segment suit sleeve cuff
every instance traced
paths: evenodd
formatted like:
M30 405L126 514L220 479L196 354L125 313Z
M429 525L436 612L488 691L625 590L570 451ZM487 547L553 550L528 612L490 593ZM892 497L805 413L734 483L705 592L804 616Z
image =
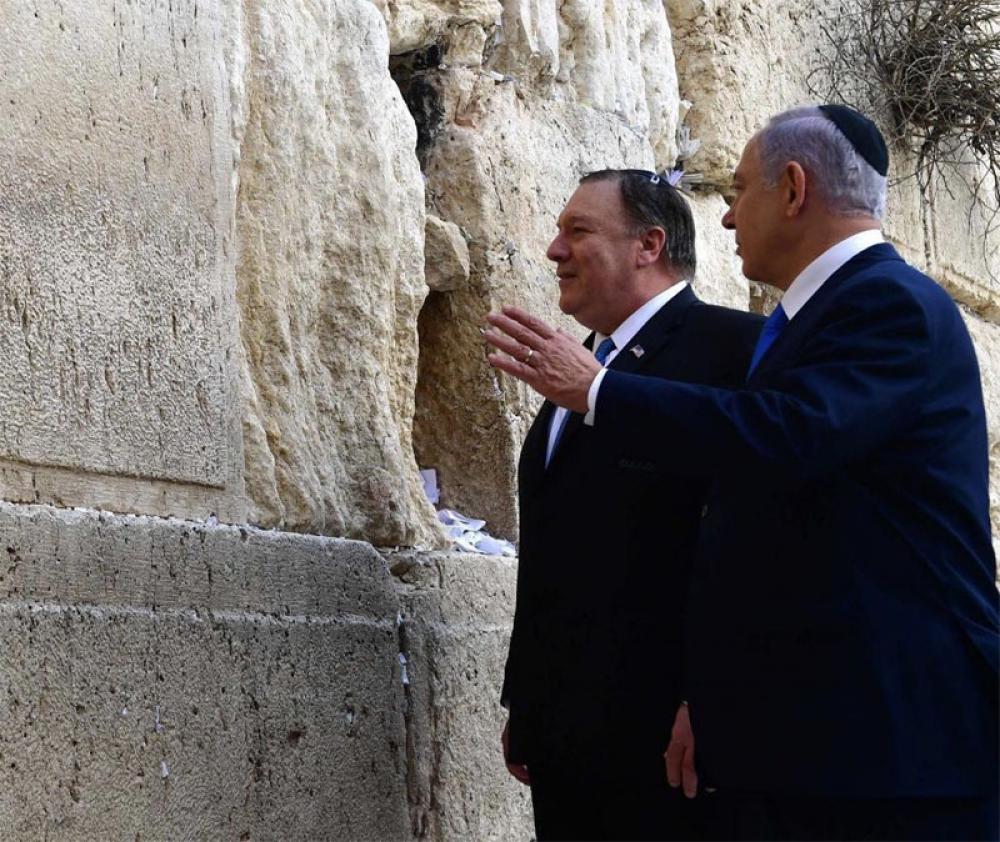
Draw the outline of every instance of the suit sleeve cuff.
M593 426L595 422L595 414L599 389L604 377L607 372L607 368L602 368L597 374L591 384L587 396L588 410L584 418L584 423L588 426Z

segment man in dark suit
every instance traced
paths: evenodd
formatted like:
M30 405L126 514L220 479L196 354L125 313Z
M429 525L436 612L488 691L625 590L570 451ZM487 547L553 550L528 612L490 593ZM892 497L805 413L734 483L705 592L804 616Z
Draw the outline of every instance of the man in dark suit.
M510 773L531 786L538 839L654 839L691 837L685 800L667 786L663 760L675 708L680 701L681 617L706 483L676 469L668 452L653 453L626 440L600 442L582 414L567 412L546 401L525 439L519 466L520 550L516 611L502 697L511 712L503 741ZM612 370L688 382L734 385L742 380L763 319L699 302L687 283L695 272L694 223L684 198L664 179L646 171L612 170L586 175L563 211L547 256L557 264L561 309L595 332L585 342L587 356Z
M858 839L997 839L998 770L998 606L989 517L986 426L978 368L970 339L956 306L938 285L900 259L878 232L889 157L875 124L849 108L821 105L780 114L749 142L735 175L735 198L722 223L734 231L745 275L784 289L781 305L765 324L745 386L728 390L601 370L543 323L516 309L493 317L492 344L518 358L492 354L493 364L525 380L558 405L596 413L592 433L602 445L625 440L648 460L668 450L676 469L714 476L694 569L686 630L685 693L689 706L679 709L668 759L670 777L694 795L697 768L732 821L721 833L733 838Z

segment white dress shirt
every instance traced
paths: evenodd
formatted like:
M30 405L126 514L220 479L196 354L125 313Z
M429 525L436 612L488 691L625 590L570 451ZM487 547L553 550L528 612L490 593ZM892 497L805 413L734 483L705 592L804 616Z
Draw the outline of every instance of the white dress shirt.
M615 346L604 363L605 367L611 363L622 349L626 347L653 316L675 296L688 286L687 281L682 281L669 287L650 299L625 319L610 336ZM551 419L546 454L546 466L551 458L556 442L556 438L568 410L558 406ZM592 351L595 353L601 342L606 338L603 334L595 332ZM585 417L584 423L593 426L593 403ZM599 376L603 376L603 369Z
M881 231L873 229L855 234L835 244L820 255L804 268L787 289L781 299L781 306L790 321L832 275L851 259L868 248L885 241Z
M853 235L833 245L816 258L802 270L782 296L780 303L789 321L794 317L832 275L851 259L863 251L885 241L881 231L872 228ZM594 378L588 392L588 412L584 422L593 426L594 413L600 386L606 372L602 369Z

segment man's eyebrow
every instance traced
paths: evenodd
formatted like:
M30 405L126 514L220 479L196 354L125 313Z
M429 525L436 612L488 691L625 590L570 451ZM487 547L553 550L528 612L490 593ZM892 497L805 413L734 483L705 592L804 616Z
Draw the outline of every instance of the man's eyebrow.
M572 224L594 224L595 218L583 213L575 212L564 216L557 222L560 226L565 227Z

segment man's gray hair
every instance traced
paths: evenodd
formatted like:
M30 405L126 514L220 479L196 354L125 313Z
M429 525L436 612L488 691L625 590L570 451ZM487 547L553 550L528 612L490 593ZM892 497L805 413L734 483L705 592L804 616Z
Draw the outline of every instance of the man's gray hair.
M763 179L768 186L776 186L785 165L791 161L797 161L814 180L818 191L832 210L843 215L866 215L881 220L885 213L887 180L862 158L833 122L817 106L806 106L789 110L774 116L757 136Z

